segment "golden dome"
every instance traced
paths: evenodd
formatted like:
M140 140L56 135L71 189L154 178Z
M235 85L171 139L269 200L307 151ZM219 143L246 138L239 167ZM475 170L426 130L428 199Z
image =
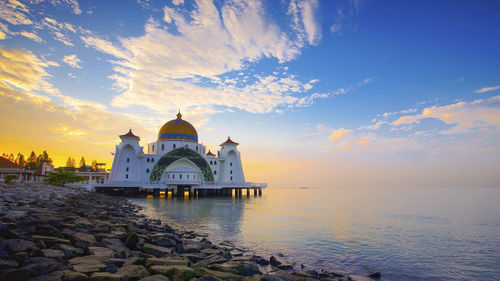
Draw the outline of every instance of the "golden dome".
M184 140L196 142L198 141L198 137L197 132L193 125L186 121L181 118L182 116L180 112L179 112L176 119L169 121L162 126L159 132L158 136L158 140Z

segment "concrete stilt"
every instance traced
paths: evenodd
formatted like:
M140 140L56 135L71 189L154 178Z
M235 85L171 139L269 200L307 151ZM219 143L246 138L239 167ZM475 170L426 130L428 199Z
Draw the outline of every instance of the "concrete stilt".
M153 188L153 197L157 197L156 198L160 196L160 190L159 188L155 188L154 190Z
M261 196L262 196L262 189L260 188L258 188L258 195Z
M249 197L250 195L250 190L248 187L246 190L246 196Z
M255 187L253 190L254 196L257 196L257 190Z

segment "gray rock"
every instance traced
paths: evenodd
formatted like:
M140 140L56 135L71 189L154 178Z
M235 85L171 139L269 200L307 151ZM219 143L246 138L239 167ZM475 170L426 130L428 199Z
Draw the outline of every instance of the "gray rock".
M177 265L170 266L162 265L155 265L150 267L150 268L153 273L162 274L168 277L170 280L175 281L180 281L187 280L191 279L194 275L195 273L193 269L189 267Z
M149 267L155 265L174 265L189 266L189 260L180 258L174 258L168 257L166 258L148 258L146 261L146 266Z
M76 257L71 259L67 261L73 270L79 272L89 274L87 273L91 273L105 270L107 266L106 265L103 261L103 257L91 256L83 256L81 257Z
M111 249L104 247L90 246L92 247L88 247L88 250L91 255L103 257L113 257L114 255L114 251Z
M63 273L62 281L83 281L88 280L88 276L85 274L78 272L69 270L65 270Z
M139 242L139 238L135 232L128 232L124 240L126 246L130 249L135 249L138 242Z
M270 265L273 266L277 266L281 265L281 261L280 263L274 256L271 256L270 261Z
M131 281L138 280L145 277L149 276L150 274L146 268L144 266L140 265L130 265L119 268L116 274L121 275L123 275L125 279L126 278Z
M84 254L84 250L80 248L77 248L71 245L65 244L59 244L54 247L61 250L62 250L66 257L67 258L74 258L72 257L80 256Z
M155 274L157 275L152 275L141 279L138 281L168 281L170 280L166 277L160 274Z
M369 273L368 277L377 279L381 278L381 273L379 272L375 272L370 274Z
M29 281L58 281L62 280L63 275L63 271L55 271L50 273L42 275L29 279Z
M64 252L60 250L52 249L43 249L41 250L43 255L44 256L48 258L52 258L60 260L62 260L65 256Z
M97 242L94 236L90 234L84 233L78 232L80 233L75 233L72 238L75 246L83 248L93 245L97 245Z
M19 263L15 260L7 259L0 259L0 270L2 270L6 269L19 267Z
M168 254L172 252L171 249L147 243L143 245L142 250L146 253L152 254L153 255L157 257L160 257L164 255Z
M217 278L215 279L224 280L241 280L244 278L241 276L239 276L235 274L227 272L223 272L219 271L211 270L204 268L200 268L196 271L196 275L200 277L206 277L208 276Z
M11 251L14 252L36 252L38 249L33 242L25 240L19 239L9 239L4 241L6 244L6 248Z
M51 236L36 235L32 235L31 238L32 239L40 243L42 243L48 247L51 247L56 244L70 244L70 241L66 239L62 239L57 237Z
M95 272L93 273L92 273L89 280L92 281L117 281L126 280L123 275L110 273L106 272Z

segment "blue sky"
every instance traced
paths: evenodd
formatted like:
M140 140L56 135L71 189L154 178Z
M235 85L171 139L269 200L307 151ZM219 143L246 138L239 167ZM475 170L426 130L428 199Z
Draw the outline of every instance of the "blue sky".
M174 117L178 109L198 130L200 140L213 150L229 135L240 143L251 178L259 178L277 185L307 184L312 181L291 174L306 171L315 175L313 185L369 185L369 181L355 182L346 176L358 172L366 178L380 177L379 185L402 185L425 174L429 180L425 184L456 185L460 183L496 186L500 181L495 164L499 156L500 88L500 18L498 1L313 1L80 1L75 0L27 1L8 0L0 3L0 87L3 121L0 142L7 152L28 151L47 148L62 165L69 154L98 158L111 164L112 159L109 153L118 140L116 136L132 128L142 139L142 145L153 141L161 125ZM332 184L329 180L333 172L339 180ZM394 169L398 169L400 177L393 177Z

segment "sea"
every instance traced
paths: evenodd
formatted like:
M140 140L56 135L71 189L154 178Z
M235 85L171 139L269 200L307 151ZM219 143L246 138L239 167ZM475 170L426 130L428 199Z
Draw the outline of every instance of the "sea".
M133 198L132 202L143 207L145 215L163 220L173 226L205 235L214 242L230 241L237 246L268 258L273 255L283 262L293 263L296 268L336 271L359 275L364 275L374 272L381 272L383 280L500 280L500 188L321 188L277 188L269 187L263 191L263 196L245 195L241 198Z

